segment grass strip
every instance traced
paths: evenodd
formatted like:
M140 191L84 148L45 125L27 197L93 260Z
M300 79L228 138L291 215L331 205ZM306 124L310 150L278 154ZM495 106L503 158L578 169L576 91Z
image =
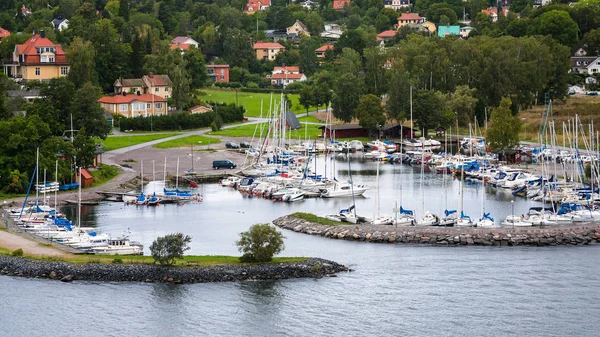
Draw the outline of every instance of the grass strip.
M151 141L165 138L177 135L176 133L162 133L160 134L131 135L123 136L110 136L102 141L104 151L109 151L122 148L140 144Z
M327 226L340 226L347 225L347 223L340 222L329 219L322 217L317 216L313 214L301 212L297 212L292 214L291 215L291 216L305 220L311 222Z
M207 137L197 135L189 136L168 141L156 144L153 147L155 148L164 149L184 147L189 147L192 145L200 146L220 143L220 140L215 138Z

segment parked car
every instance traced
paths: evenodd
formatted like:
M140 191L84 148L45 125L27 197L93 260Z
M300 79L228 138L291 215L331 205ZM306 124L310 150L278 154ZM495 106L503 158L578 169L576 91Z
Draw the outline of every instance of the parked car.
M236 149L240 148L240 145L234 142L226 142L225 146L227 147L225 148Z
M251 146L252 145L248 142L242 141L244 142L240 142L240 147L243 148L250 148Z
M589 91L585 94L592 96L598 96L598 92L596 91Z
M213 169L227 168L232 169L236 167L237 165L233 162L230 160L214 160L212 165Z

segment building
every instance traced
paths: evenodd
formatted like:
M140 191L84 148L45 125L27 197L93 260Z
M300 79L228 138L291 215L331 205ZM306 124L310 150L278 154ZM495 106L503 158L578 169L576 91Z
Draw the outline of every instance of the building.
M393 9L397 11L402 10L400 9L406 8L411 6L411 1L409 0L384 0L384 7Z
M121 78L117 79L113 85L115 94L130 93L135 94L139 92L141 94L149 94L151 93L166 99L170 97L173 84L168 75L155 75L151 73L144 76L140 79L123 79Z
M340 27L338 24L325 24L324 27L324 31L320 34L322 38L328 41L333 42L337 41L341 36L344 32Z
M310 36L310 34L307 28L301 21L297 20L296 20L294 24L286 29L288 36L291 34L295 34L295 36L302 36L302 35L306 36Z
M435 33L437 29L437 28L434 23L433 23L429 21L426 21L420 24L420 26L424 28L431 34Z
M273 68L272 75L279 74L300 74L299 67L297 66L277 66Z
M291 111L287 111L285 116L286 122L286 129L289 130L297 130L302 128L302 126L296 115L292 112Z
M248 2L244 10L246 14L252 14L258 11L262 11L267 9L267 8L271 6L271 0L248 0Z
M350 0L334 0L333 3L333 9L336 10L344 10L344 9L349 7L350 5Z
M4 29L1 26L0 28L0 41L5 38L11 35L11 34L8 30Z
M423 17L421 17L416 13L404 13L399 17L398 18L398 28L411 24L420 24L425 22L427 20Z
M284 41L286 41L288 38L287 30L266 30L264 31L266 38L271 39L275 42Z
M51 26L56 30L62 31L68 28L69 22L69 20L67 19L63 19L62 16L58 16L57 18L52 21L51 22Z
M384 42L390 40L395 37L398 33L398 31L396 30L387 30L377 34L377 41L382 42Z
M321 137L326 138L348 138L369 137L369 131L357 124L335 124L331 125L320 126L322 133Z
M253 48L256 54L257 59L262 59L275 60L277 54L284 51L285 47L278 43L264 42L259 41L254 44Z
M333 50L334 48L333 44L326 44L315 50L315 51L317 58L325 58L327 50Z
M40 91L36 89L30 89L28 90L6 90L6 96L11 98L20 97L24 99L27 103L33 103L35 99L43 97L40 95Z
M210 77L216 82L229 82L229 65L215 65L213 62L212 64L206 65L207 72L209 77Z
M450 35L460 35L460 27L458 26L439 26L438 29L438 36L443 38L444 37Z
M306 0L299 3L304 8L310 11L310 10L314 9L318 9L319 5L317 0Z
M308 80L307 79L307 78L304 74L296 73L279 73L271 75L270 79L273 86L280 86L285 87L289 84L296 82L300 82Z
M190 49L191 47L198 48L199 48L199 43L195 40L189 36L178 36L171 40L170 47L171 50L177 49L181 49L182 54L186 51Z
M65 54L60 44L55 44L47 38L43 29L40 34L36 34L23 44L16 45L12 56L12 60L3 64L5 74L12 78L26 80L47 80L59 77L67 77L70 67Z
M468 26L464 26L466 27L460 27L460 31L459 36L460 34L461 38L466 39L468 38L471 31L475 30L475 28Z
M79 174L74 174L73 179L74 181L79 182L82 188L91 186L93 183L93 175L86 169L81 169L81 181L79 181Z
M118 95L101 97L98 101L104 110L112 114L118 114L129 118L142 116L146 117L151 116L156 116L165 115L168 110L168 104L166 99L160 96L151 94L129 94L125 93Z
M204 104L197 105L189 109L189 112L192 114L199 114L213 111L213 106L206 104L202 103Z
M499 17L498 13L498 9L495 7L488 7L490 8L481 10L481 12L489 16L492 20L492 22L496 22L497 21ZM502 12L505 17L508 16L509 12L509 10L508 8L504 8L503 7Z
M534 0L533 2L533 6L534 8L548 5L550 2L551 4L551 0Z
M583 57L570 57L571 67L571 71L576 74L581 74L594 75L600 71L600 57L594 56L587 56Z

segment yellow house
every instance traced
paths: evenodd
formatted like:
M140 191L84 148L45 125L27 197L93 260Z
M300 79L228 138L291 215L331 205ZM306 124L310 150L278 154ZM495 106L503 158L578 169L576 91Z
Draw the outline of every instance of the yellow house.
M69 71L70 67L65 54L60 44L55 44L46 37L43 30L40 34L36 34L23 44L16 45L13 53L12 60L3 64L5 74L12 78L27 80L48 80L54 78L67 76Z
M285 50L285 47L278 43L260 42L261 41L254 43L253 48L255 51L257 59L262 59L275 60L277 54Z
M165 115L168 110L167 100L157 95L147 94L130 94L124 93L119 95L101 97L98 101L104 110L112 114L119 114L129 118L134 117L145 116L143 117Z
M140 79L126 79L120 78L115 81L113 85L115 94L120 94L124 93L131 94L152 94L165 99L171 97L172 85L173 85L168 75L155 75L152 73L144 76Z
M294 24L286 29L288 35L293 34L297 36L301 36L302 35L306 36L310 36L310 34L307 28L301 21L297 20L296 20Z

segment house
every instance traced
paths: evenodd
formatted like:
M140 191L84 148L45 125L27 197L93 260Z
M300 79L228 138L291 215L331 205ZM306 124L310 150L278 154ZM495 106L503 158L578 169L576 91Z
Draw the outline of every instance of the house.
M191 45L195 47L195 48L199 48L199 43L195 40L189 36L177 36L171 40L171 44L178 45Z
M409 24L420 24L425 22L427 20L423 17L419 17L418 13L404 13L399 17L398 18L398 28L402 27Z
M346 8L350 6L350 0L334 0L333 3L333 9L338 10L343 10Z
M420 24L420 26L424 28L431 34L435 33L437 29L437 28L434 23L433 23L429 21L426 21Z
M538 7L545 6L551 2L551 0L533 0L533 6L534 8Z
M401 10L402 8L406 8L411 6L411 1L409 0L384 0L384 7L393 9L397 11Z
M319 7L318 2L317 0L306 0L299 3L304 8L308 10L316 9Z
M23 4L21 8L21 12L23 16L28 16L32 14L32 11Z
M308 80L307 79L307 78L304 74L298 73L284 73L278 72L280 73L274 73L270 76L271 84L274 86L280 86L285 87L289 84L296 82L300 82Z
M439 26L438 29L438 36L443 38L444 37L450 35L459 35L460 33L460 27L458 26Z
M472 30L474 30L476 29L470 26L466 26L464 27L460 27L459 34L463 39L467 39Z
M248 0L248 3L246 4L244 12L247 14L252 14L258 11L263 11L267 9L267 8L271 6L271 0Z
M272 75L279 74L300 74L299 67L297 66L277 66L273 68Z
M299 36L303 35L306 36L310 36L310 34L307 28L301 21L297 20L296 20L294 24L286 29L286 31L288 35L293 34L295 34L295 36Z
M587 46L585 44L584 46L580 48L575 51L574 56L580 56L578 57L586 56L587 54L587 52L585 48L587 48Z
M189 109L189 112L192 114L199 114L208 112L213 111L213 106L206 104L202 103L204 104L197 105Z
M331 125L327 125L319 127L322 131L321 137L326 138L348 138L369 137L369 131L357 124L335 124Z
M168 110L168 104L166 99L160 96L151 94L128 94L125 92L119 95L101 97L98 101L104 110L112 114L118 114L129 118L142 116L146 117L151 116L156 116L165 115Z
M586 56L582 57L570 57L571 67L571 71L576 74L583 74L592 75L598 73L600 70L600 57L594 56Z
M326 44L315 50L315 51L317 58L325 58L326 55L325 55L328 50L333 50L334 48L335 47L331 44Z
M87 169L81 168L81 175L81 181L79 181L79 174L74 174L73 179L75 181L79 183L82 188L88 187L92 185L93 183L93 176Z
M63 19L62 16L58 16L57 18L52 21L51 22L51 26L56 30L62 31L68 28L69 20L67 19Z
M497 21L499 17L498 12L498 8L494 7L488 7L490 8L481 10L481 12L489 16L492 20L492 22L497 22ZM508 8L504 8L503 7L502 12L505 17L508 16L509 10Z
M173 84L168 76L169 75L155 75L152 73L144 76L140 79L125 79L121 78L117 79L113 85L115 94L130 93L150 94L151 93L166 99L170 97Z
M398 32L397 30L387 30L377 34L377 41L382 41L384 42L390 40L396 36Z
M11 33L7 30L2 28L1 26L0 29L0 41L3 41L1 40L7 37L10 36Z
M212 64L206 65L207 72L209 76L210 77L216 82L229 82L229 65L215 65L213 62Z
M275 42L282 41L284 41L288 39L288 35L287 30L266 30L264 31L266 38L271 39Z
M324 31L320 34L322 38L328 41L333 42L337 41L341 36L344 32L340 27L338 24L325 24L324 27Z
M193 45L187 44L170 44L169 46L171 51L172 50L178 49L180 50L182 55L192 47L193 47Z
M33 103L35 99L43 97L40 95L40 91L36 89L30 89L26 90L6 90L6 96L12 98L16 97L20 97L24 99L27 103Z
M252 46L255 51L257 59L262 59L275 60L277 54L284 51L285 47L278 43L263 42L259 41Z
M59 77L67 77L70 67L65 54L60 44L55 44L47 38L43 29L40 34L36 34L23 44L16 45L11 60L3 62L4 73L13 78L25 80L47 80Z

